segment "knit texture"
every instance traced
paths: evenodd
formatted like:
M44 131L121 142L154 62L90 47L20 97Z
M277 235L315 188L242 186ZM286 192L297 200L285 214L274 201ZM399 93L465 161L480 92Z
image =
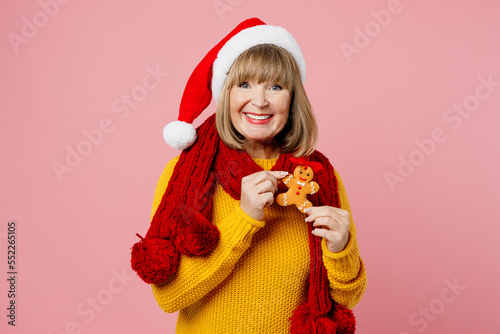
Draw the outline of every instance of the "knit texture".
M241 210L238 200L233 199L218 183L213 194L212 222L220 232L220 241L209 257L192 257L181 255L181 263L174 278L160 286L151 285L158 304L166 313L180 310L177 326L177 333L289 333L290 326L289 318L300 303L306 301L310 262L308 234L308 224L304 222L305 216L293 207L281 207L275 204L265 210L264 221L254 220ZM357 304L366 287L366 276L362 260L359 256L354 225L351 221L349 242L344 251L334 254L329 252L323 240L322 245L322 257L328 276L330 296L336 301L350 309ZM178 159L174 158L166 167L157 186L153 208L154 215L161 200ZM341 179L335 171L341 208L350 210ZM278 159L265 160L253 159L263 169L270 170Z

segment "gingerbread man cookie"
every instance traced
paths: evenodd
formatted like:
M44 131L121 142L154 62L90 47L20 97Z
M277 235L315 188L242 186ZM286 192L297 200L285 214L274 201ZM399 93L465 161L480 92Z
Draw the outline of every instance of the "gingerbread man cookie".
M302 213L307 208L313 206L311 202L307 199L307 195L316 193L320 188L318 184L312 180L315 172L323 169L322 164L306 161L301 158L298 159L292 158L292 162L300 164L294 170L293 175L289 174L283 179L283 183L290 189L285 193L279 194L276 199L276 201L279 205L284 206L295 205Z

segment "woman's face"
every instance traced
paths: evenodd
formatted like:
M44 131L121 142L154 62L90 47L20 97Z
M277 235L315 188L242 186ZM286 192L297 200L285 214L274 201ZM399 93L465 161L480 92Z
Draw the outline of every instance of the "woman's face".
M279 85L272 82L265 82L259 83L255 80L249 80L242 83L238 86L233 86L230 92L230 114L232 123L237 131L245 137L250 140L265 144L270 144L278 133L279 134L284 127L288 119L291 97L291 93L288 89L284 88Z

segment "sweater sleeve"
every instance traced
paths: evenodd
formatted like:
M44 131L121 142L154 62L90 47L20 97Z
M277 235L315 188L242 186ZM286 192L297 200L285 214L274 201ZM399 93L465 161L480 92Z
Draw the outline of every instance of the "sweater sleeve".
M218 244L211 254L205 257L190 257L181 255L180 265L176 274L172 279L160 285L151 284L153 293L158 304L166 312L171 313L184 308L199 300L227 278L240 258L249 247L253 236L263 226L265 222L256 220L247 215L240 207L237 201L231 212L218 222L214 222L220 231L220 239ZM161 176L156 189L153 204L152 217L159 205L178 158L177 156L167 164Z
M323 261L327 270L330 284L330 295L336 302L348 308L352 309L360 300L366 288L367 280L364 264L360 256L356 236L356 229L352 219L352 215L345 189L339 174L335 171L335 176L337 180L339 197L342 209L349 211L350 220L349 235L349 240L345 248L341 252L335 253L330 252L326 245L326 238L322 240Z

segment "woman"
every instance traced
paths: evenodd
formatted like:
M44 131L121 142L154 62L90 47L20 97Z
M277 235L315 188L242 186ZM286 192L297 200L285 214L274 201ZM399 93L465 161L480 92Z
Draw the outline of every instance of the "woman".
M283 28L266 25L258 19L249 19L239 25L208 53L192 74L181 102L179 121L166 126L164 132L166 142L184 151L167 164L156 189L151 225L146 236L132 248L132 267L144 281L151 284L154 296L162 309L167 312L179 311L177 333L353 333L355 324L350 309L358 303L366 287L366 275L358 249L355 230L342 181L325 156L314 149L317 139L317 125L302 84L305 76L305 66L301 52L292 36ZM275 195L287 190L281 181L298 164L321 164L324 169L314 176L321 190L307 198L315 205L304 214L292 206L280 206L275 203ZM210 102L212 95L218 103L216 112L194 132L191 123Z

